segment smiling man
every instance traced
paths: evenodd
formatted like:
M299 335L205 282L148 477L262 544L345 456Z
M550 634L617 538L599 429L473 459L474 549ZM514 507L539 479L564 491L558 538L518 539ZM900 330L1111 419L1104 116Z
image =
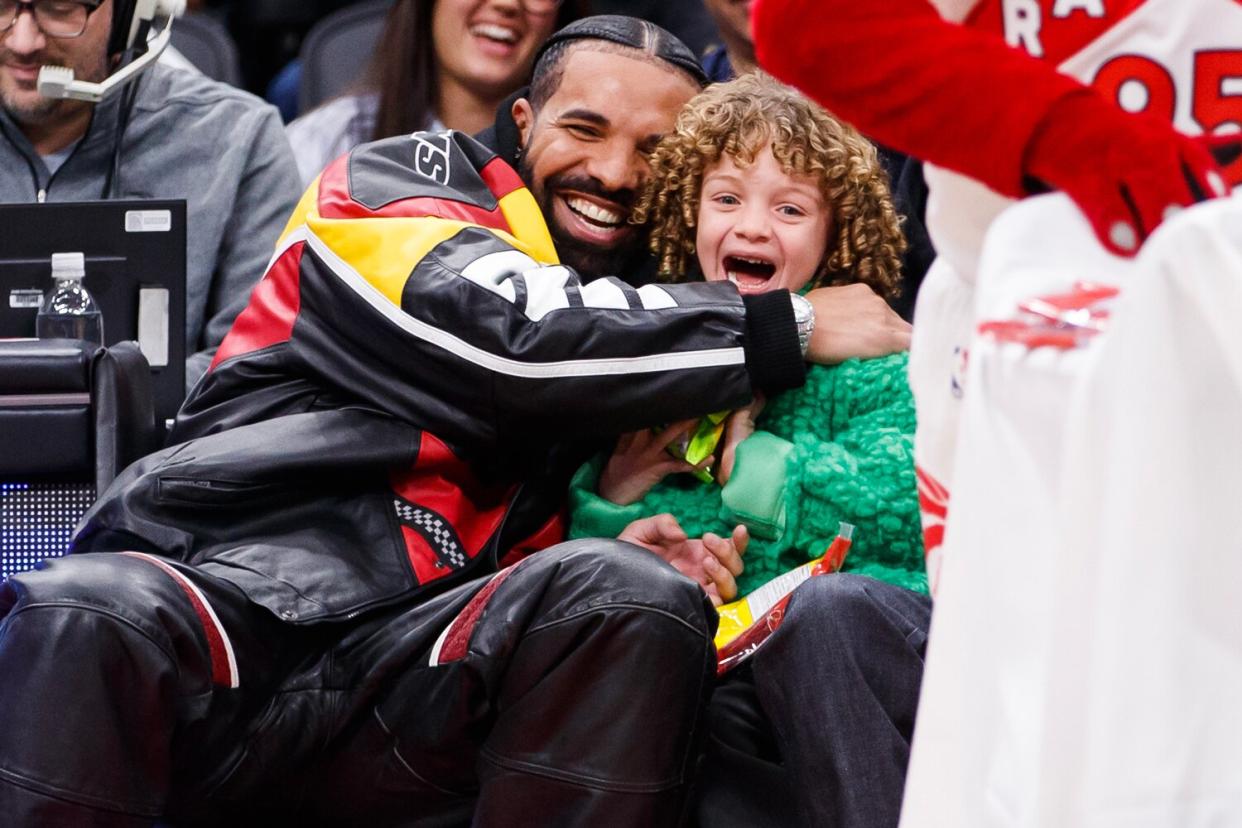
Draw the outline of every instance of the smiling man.
M673 114L701 88L701 77L687 61L685 68L661 58L643 59L643 52L604 41L561 41L546 50L540 60L544 67L528 98L514 103L513 114L523 148L518 167L540 206L562 259L586 274L626 273L645 252L645 233L627 220L646 173L644 155L652 150L669 125ZM559 66L556 71L547 71L547 65Z
M23 26L21 5L15 0L0 0L0 31L4 32L0 47L0 96L5 112L23 128L34 147L43 155L53 154L63 149L84 133L91 117L92 105L80 101L47 99L39 94L36 87L39 70L48 63L73 69L77 78L91 82L100 82L110 73L106 44L109 34L110 1L101 15L99 3L75 2L33 4Z
M675 826L681 820L715 663L709 602L731 594L744 539L688 538L666 516L635 521L618 538L561 542L568 478L594 447L580 442L743 404L757 392L775 394L802 381L804 353L818 360L903 348L905 328L890 312L867 322L868 300L844 288L810 294L817 327L786 291L743 297L730 284L632 285L610 278L585 279L566 266L586 250L569 244L562 264L532 192L496 154L462 133L408 134L359 147L330 165L301 200L261 282L180 414L169 447L129 467L85 517L70 556L0 584L0 734L0 810L13 825L149 825L165 816L178 824L559 825ZM687 49L656 28L628 18L593 18L562 30L552 41L569 60L602 51L613 78L643 82L643 100L663 112L659 123L634 113L613 80L580 85L565 73L526 123L525 154L558 236L622 252L638 243L616 219L647 173L643 147L671 126L681 102L697 89L697 65ZM848 333L831 318L842 311L853 318Z
M113 0L0 0L0 202L80 201L107 198L158 198L187 200L187 246L186 327L187 385L192 385L207 368L213 352L244 303L298 194L296 169L276 111L249 94L198 75L156 64L138 77L132 110L125 113L121 94L98 103L44 98L37 90L38 71L47 64L71 68L78 79L96 82L105 79L120 59L124 44L111 36L113 31L128 31L134 10L133 1L115 5Z

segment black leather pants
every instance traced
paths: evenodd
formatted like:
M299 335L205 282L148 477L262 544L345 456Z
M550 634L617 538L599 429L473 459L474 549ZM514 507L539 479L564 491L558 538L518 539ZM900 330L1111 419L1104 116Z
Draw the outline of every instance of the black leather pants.
M413 607L391 609L347 622L296 627L267 614L217 573L124 553L72 556L0 584L0 816L11 826L268 825L524 825L659 826L679 823L714 665L708 605L700 589L644 550L614 541L579 541L541 552L493 579L480 579Z

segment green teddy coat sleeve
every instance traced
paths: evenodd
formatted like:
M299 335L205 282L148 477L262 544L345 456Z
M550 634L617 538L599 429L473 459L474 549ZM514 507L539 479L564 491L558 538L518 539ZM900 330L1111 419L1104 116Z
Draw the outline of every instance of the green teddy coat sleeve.
M870 360L851 360L834 367L813 367L803 388L774 399L761 419L762 430L740 446L734 476L722 492L722 520L739 520L774 541L766 550L777 554L776 561L748 560L748 567L776 574L823 553L836 535L840 521L855 524L854 542L843 570L876 577L910 589L927 592L913 464L914 406L906 378L907 356L902 354Z
M744 558L746 570L738 579L740 595L824 552L836 534L841 520L855 525L854 541L843 570L868 575L911 589L927 592L913 464L914 408L906 377L905 354L863 361L851 360L838 366L812 366L804 387L772 399L758 421L761 430L741 445L732 478L724 490L713 484L702 484L688 474L668 477L637 503L611 509L593 491L603 457L575 479L570 537L597 536L636 517L670 511L692 537L708 531L723 535L739 522L747 525L753 537ZM597 520L599 514L611 515L611 521Z

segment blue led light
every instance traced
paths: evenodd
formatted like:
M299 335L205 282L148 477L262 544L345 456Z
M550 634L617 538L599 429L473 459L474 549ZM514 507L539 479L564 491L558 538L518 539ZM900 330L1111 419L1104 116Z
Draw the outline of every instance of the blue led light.
M31 569L45 558L63 555L67 550L76 524L94 501L95 495L93 485L86 483L58 484L36 484L21 482L0 482L0 577Z

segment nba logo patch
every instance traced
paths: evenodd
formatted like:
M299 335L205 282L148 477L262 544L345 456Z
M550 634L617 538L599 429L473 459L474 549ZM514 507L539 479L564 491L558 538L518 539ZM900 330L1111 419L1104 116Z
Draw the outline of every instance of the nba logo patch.
M961 399L964 394L964 386L969 354L968 348L958 346L954 348L953 367L950 379L950 389L954 398Z

